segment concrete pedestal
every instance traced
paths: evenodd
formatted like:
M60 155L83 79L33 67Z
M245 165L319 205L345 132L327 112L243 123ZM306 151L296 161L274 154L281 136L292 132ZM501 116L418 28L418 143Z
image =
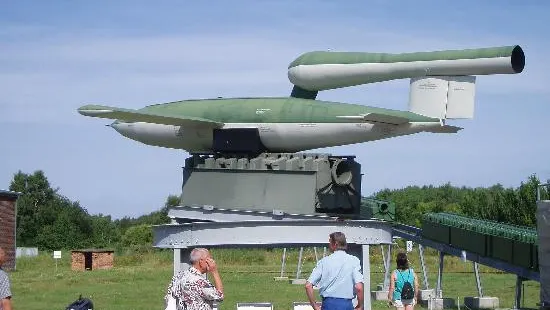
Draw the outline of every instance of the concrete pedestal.
M429 299L426 301L427 305L426 305L428 309L437 310L447 309L456 307L455 306L455 300L451 298L431 298L433 299Z
M383 301L388 300L388 291L380 290L376 291L371 291L372 300L373 299L379 301Z
M464 297L464 305L471 309L495 309L499 307L499 299L496 297Z
M431 298L434 298L435 296L435 290L433 289L425 289L420 291L420 299L421 301L425 301Z
M307 281L306 279L294 279L290 280L290 283L293 284L301 285L305 285Z
M436 298L436 296L435 289L429 289L425 290L421 290L420 293L420 299L418 302L421 306L426 307L429 305L428 300ZM444 292L440 291L441 296L444 294L442 293Z

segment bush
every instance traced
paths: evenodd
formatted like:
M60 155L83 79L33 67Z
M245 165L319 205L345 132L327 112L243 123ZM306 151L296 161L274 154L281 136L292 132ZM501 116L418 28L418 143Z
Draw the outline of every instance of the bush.
M122 237L122 245L126 247L135 248L139 248L145 245L151 246L153 241L153 233L151 225L144 224L140 225L133 226L128 228Z

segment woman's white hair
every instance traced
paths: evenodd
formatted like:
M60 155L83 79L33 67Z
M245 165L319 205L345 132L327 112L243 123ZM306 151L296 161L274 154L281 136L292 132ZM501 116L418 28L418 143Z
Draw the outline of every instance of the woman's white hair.
M190 256L190 261L192 264L198 261L203 258L208 256L209 252L206 248L195 248L191 251Z

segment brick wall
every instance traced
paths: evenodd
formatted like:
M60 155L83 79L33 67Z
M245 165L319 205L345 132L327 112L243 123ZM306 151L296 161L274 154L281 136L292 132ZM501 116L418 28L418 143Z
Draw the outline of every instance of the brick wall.
M11 270L15 269L16 245L16 232L15 228L16 216L16 198L11 197L7 197L0 195L0 245L5 251L7 255L7 262L3 265L3 269L7 270Z
M92 259L92 270L101 269L111 269L113 266L114 256L114 252L103 252L99 251L97 252L91 251ZM71 254L72 258L71 269L74 270L85 270L85 252L75 251Z
M92 255L93 265L92 269L109 269L113 267L113 253L111 252L104 252L102 253L93 253Z
M84 253L80 252L72 252L71 257L71 269L76 271L81 270L85 270L85 260Z

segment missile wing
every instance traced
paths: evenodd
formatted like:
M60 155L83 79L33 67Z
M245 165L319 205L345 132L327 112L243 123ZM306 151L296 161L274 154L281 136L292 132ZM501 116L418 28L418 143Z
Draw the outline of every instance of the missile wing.
M209 129L220 128L225 124L204 118L192 117L181 115L169 114L165 114L161 112L146 112L130 109L119 108L100 105L86 105L78 108L79 113L85 116L121 120L127 122L142 122L167 125L171 125L188 127Z

